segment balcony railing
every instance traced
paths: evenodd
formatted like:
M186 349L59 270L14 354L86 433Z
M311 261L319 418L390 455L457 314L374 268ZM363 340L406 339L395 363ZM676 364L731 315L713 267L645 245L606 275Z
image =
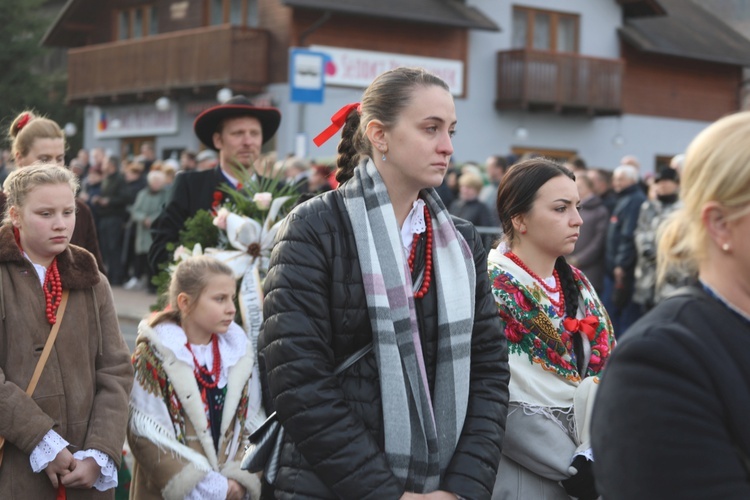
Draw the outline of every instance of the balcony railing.
M585 57L577 54L535 51L521 49L498 52L497 81L497 95L496 108L501 109L550 110L558 113L583 113L594 115L619 114L621 109L622 84L624 65L622 60Z
M267 31L222 25L181 31L137 39L89 46L68 50L68 101L86 101L98 98L164 92L181 89L196 89L229 86L235 91L248 92L260 92L269 82L269 37Z

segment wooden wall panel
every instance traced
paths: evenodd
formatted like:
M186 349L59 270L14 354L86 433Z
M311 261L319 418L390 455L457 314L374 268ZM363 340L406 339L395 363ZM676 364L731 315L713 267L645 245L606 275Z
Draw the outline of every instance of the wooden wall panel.
M741 80L741 68L737 66L700 61L641 52L623 43L621 56L627 61L623 83L623 112L629 114L656 116L683 119L712 121L739 109L739 92Z

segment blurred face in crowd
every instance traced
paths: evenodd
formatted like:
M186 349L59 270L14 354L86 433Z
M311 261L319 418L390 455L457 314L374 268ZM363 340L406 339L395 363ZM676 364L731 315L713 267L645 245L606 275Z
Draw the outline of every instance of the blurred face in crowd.
M35 138L28 152L24 157L17 153L16 160L16 164L21 167L30 165L36 162L51 163L64 166L65 143L63 138Z
M220 132L215 132L213 136L214 145L219 151L219 156L221 167L231 174L231 166L238 163L246 169L250 168L260 155L263 138L261 124L258 118L246 116L224 119Z
M665 196L672 195L678 192L679 187L678 183L672 180L664 179L654 183L654 191L657 196Z
M618 193L631 186L635 184L636 181L623 172L616 172L613 176L612 182L614 191Z

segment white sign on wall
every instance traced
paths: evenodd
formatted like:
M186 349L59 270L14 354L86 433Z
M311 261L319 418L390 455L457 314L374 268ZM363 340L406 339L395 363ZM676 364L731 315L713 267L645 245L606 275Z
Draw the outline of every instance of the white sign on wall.
M324 53L331 59L326 63L325 74L325 85L334 85L349 86L365 88L380 74L388 70L401 66L421 67L443 79L449 86L453 95L462 95L464 91L464 66L462 61L458 60L425 57L381 52L358 50L327 46L310 46L311 50Z
M96 122L94 132L94 138L111 138L141 136L175 134L178 130L178 121L177 110L174 104L167 110L160 111L152 104L139 104L135 105L110 107L105 108L99 107L94 107Z

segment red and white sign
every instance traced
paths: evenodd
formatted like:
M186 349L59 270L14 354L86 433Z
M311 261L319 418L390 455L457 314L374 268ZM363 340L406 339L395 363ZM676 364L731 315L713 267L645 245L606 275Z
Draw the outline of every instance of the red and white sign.
M380 74L388 70L402 66L421 67L443 79L449 86L453 95L462 95L464 91L464 66L462 61L458 60L445 59L379 52L349 49L327 46L310 46L311 50L327 54L330 58L326 64L325 73L325 85L351 86L365 88Z

